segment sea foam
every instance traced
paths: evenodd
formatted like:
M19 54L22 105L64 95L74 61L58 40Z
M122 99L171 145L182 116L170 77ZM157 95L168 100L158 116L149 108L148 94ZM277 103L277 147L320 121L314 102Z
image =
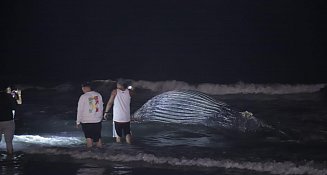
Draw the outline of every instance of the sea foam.
M103 161L122 162L128 163L133 162L142 162L148 164L152 164L158 166L163 165L161 166L186 167L194 167L219 168L233 168L253 171L262 172L267 172L273 174L287 175L292 174L296 174L303 175L301 174L316 175L323 175L327 174L327 168L318 168L313 161L298 164L290 161L280 162L271 161L261 162L241 161L226 159L197 158L189 159L182 157L164 157L158 156L154 154L144 153L139 152L135 154L118 153L118 154L111 150L90 152L86 151L58 148L45 148L43 149L32 149L26 150L27 153L34 154L40 154L63 155L68 155L76 159L94 159Z
M168 81L163 81L153 82L141 80L139 81L134 81L133 84L136 87L140 88L149 89L153 91L157 91L161 92L173 90L195 90L209 94L213 95L236 94L260 94L258 93L267 94L285 94L306 93L311 93L320 91L326 84L262 84L246 83L240 82L233 84L217 84L209 83L191 84L181 81L174 81L176 80Z
M281 84L277 83L273 84L264 84L246 83L240 82L233 84L226 84L206 83L192 84L182 81L171 80L167 81L155 81L135 80L131 80L132 84L134 88L145 89L150 90L156 92L164 92L174 90L194 90L202 92L207 94L214 95L237 94L269 94L273 95L278 94L287 94L308 93L312 93L320 91L323 88L327 86L327 84L323 83L317 84ZM24 90L30 89L41 90L45 90L49 89L58 91L59 92L67 92L77 90L73 88L77 86L70 82L66 82L68 83L59 84L52 87L35 86L27 85L17 85L18 88ZM94 89L100 91L107 91L114 88L116 82L112 80L108 79L109 80L94 80Z

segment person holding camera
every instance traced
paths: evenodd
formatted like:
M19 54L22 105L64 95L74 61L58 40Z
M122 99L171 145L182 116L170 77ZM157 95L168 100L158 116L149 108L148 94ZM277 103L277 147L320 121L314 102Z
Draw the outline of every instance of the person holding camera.
M12 95L11 92L12 92L10 87L6 86L2 86L0 90L0 143L2 138L2 134L4 134L6 144L7 154L12 156L13 152L13 146L12 142L14 137L15 128L14 115L14 111L18 102L17 101ZM20 100L21 103L21 94L19 98Z
M22 99L21 90L18 89L14 90L11 89L15 89L11 87L13 86L9 86L6 88L6 92L11 95L14 100L15 100L16 104L21 105L22 103ZM15 118L16 112L15 110L11 111L13 112L14 119Z
M9 85L6 89L6 91L7 93L12 95L12 96L15 100L17 104L22 104L22 101L21 90L17 89L18 90L12 90L12 87L10 86Z

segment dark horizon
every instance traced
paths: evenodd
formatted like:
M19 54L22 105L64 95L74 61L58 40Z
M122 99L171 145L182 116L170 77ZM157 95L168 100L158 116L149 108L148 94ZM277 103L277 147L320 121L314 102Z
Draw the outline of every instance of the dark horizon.
M326 52L327 11L323 1L304 2L290 1L257 1L245 2L240 0L234 1L192 1L155 1L117 2L99 1L95 2L83 1L77 3L72 1L30 1L19 2L9 1L2 5L1 19L2 23L1 32L3 36L1 51L1 79L13 79L17 81L33 82L42 81L79 81L95 79L114 79L122 77L138 80L160 81L167 80L177 80L192 83L234 83L242 81L248 83L327 83L325 60Z

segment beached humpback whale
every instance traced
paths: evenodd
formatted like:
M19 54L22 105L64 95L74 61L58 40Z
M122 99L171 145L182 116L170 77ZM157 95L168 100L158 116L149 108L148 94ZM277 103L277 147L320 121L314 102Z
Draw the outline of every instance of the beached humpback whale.
M256 118L249 112L239 112L230 108L227 104L217 100L201 92L186 90L176 90L174 91L169 91L156 96L149 100L139 109L133 114L134 120L142 122L148 122L148 121L169 123L192 124L202 124L210 127L214 127L220 129L229 129L238 130L243 132L250 131L255 131L263 127L268 126Z

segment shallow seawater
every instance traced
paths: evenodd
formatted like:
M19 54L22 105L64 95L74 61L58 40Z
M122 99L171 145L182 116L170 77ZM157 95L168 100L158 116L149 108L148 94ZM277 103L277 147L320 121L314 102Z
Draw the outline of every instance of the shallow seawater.
M103 121L103 131L104 149L85 150L85 141L81 130L74 128L75 124L76 108L79 93L62 95L52 92L45 92L41 95L34 92L27 92L25 103L17 110L16 127L16 135L14 139L15 154L12 158L5 155L4 139L0 145L1 152L0 167L0 174L72 174L76 175L93 174L97 175L150 174L186 174L190 175L201 174L211 175L216 174L228 175L253 174L327 174L327 113L326 102L319 94L269 95L258 94L254 95L220 95L214 97L241 111L250 111L257 117L273 127L276 132L260 132L247 134L199 125L170 124L154 122L142 123L132 123L133 145L113 143L111 121ZM155 94L138 94L132 104L132 108L134 111ZM42 96L48 94L47 98Z

